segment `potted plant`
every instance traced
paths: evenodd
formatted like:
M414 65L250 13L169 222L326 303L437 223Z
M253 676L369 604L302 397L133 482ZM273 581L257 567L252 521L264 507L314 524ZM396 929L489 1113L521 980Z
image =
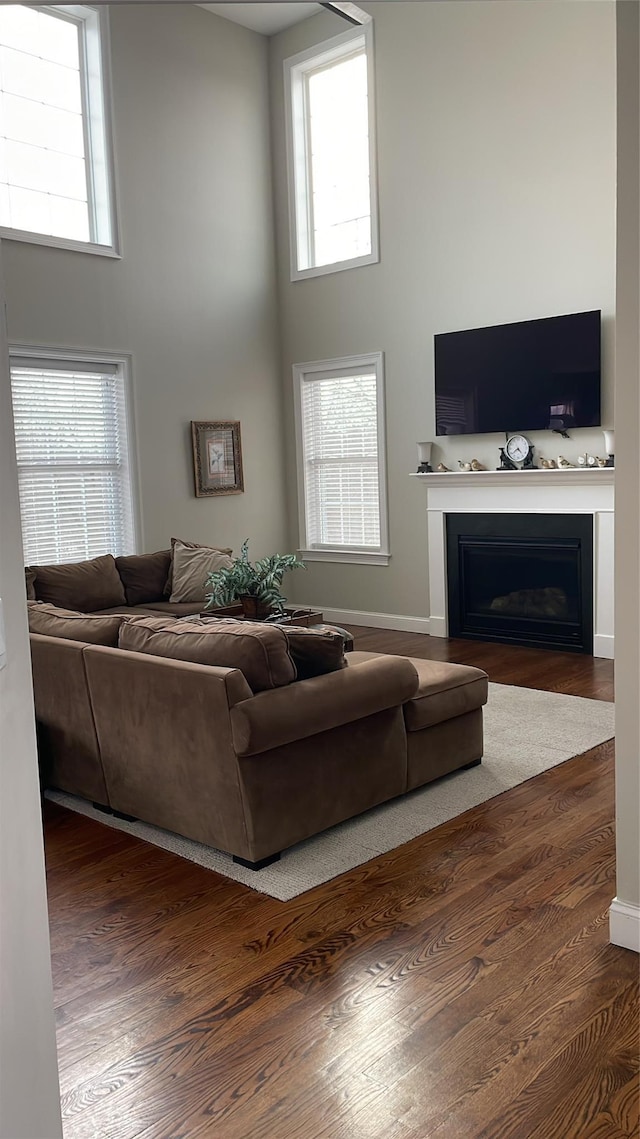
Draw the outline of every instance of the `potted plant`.
M210 573L205 582L207 608L228 605L236 601L242 604L244 617L260 618L274 611L282 612L286 599L280 589L284 573L295 568L306 568L305 564L294 554L274 554L253 563L248 560L248 539L242 543L240 556L234 559L232 565Z

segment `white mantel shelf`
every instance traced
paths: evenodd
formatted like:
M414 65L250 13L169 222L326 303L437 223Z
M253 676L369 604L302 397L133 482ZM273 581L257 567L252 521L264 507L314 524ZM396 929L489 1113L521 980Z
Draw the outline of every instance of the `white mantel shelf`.
M426 494L429 573L429 631L431 635L446 637L448 633L448 618L446 552L447 515L455 513L588 514L593 516L594 564L594 655L611 658L614 654L614 621L613 598L614 492L615 468L573 468L506 471L498 470L471 472L464 471L415 473L410 476L423 484Z
M426 483L431 487L460 485L495 486L514 486L518 485L522 488L537 484L564 486L576 485L595 486L614 486L615 468L591 468L575 467L577 468L512 470L461 471L422 473L413 473L409 476Z

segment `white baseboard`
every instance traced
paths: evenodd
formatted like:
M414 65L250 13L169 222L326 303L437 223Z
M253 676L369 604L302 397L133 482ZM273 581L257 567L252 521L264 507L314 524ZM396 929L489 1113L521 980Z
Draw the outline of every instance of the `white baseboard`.
M616 897L612 901L609 912L610 940L612 944L640 953L640 907L622 901Z
M428 618L342 609L328 608L318 604L317 608L323 612L324 620L329 623L367 626L377 628L429 634L430 628L430 623ZM296 606L301 607L316 608L313 606L296 602Z
M593 656L602 658L614 659L614 636L610 635L594 634L593 643Z

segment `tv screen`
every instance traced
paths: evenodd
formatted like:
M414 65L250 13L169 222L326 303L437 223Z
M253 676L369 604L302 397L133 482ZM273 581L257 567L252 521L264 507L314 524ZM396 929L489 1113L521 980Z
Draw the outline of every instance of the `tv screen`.
M600 310L436 335L434 339L436 436L553 429L563 431L571 428L600 426L601 339L600 334Z

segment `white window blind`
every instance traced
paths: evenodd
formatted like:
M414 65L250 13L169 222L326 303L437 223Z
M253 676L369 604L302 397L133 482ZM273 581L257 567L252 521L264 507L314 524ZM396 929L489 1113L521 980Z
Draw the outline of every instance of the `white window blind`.
M111 191L99 12L92 8L75 5L52 6L49 10L10 4L0 6L0 226L19 235L41 235L75 243L112 246Z
M287 108L289 182L292 222L292 278L370 263L378 259L375 207L373 115L371 94L372 66L372 25L368 24L356 32L346 33L285 61L285 89Z
M104 553L121 554L133 552L135 547L130 461L128 450L125 381L119 365L54 360L49 361L12 358L11 376L25 564L62 563L94 557Z
M298 369L299 389L298 393L300 466L302 477L304 547L308 551L348 551L365 554L386 554L387 542L382 480L384 467L381 413L382 402L381 375L374 360L363 358L364 366L331 367L335 362L327 361L327 366L314 365L310 370Z

